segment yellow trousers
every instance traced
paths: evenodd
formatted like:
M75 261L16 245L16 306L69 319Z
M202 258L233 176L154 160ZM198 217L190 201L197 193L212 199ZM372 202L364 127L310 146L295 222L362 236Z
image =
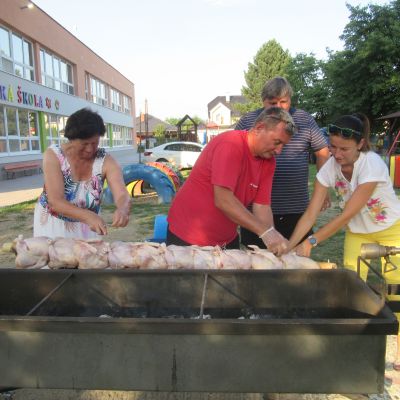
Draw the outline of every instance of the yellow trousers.
M366 243L374 243L386 246L400 247L400 220L389 228L379 232L366 234L356 234L346 230L344 248L344 267L357 272L357 259L360 254L361 244ZM383 268L385 260L381 258L381 274L384 276L386 283L394 285L400 284L400 256L390 256L390 259L393 264L397 266L397 269L384 273ZM363 280L366 281L368 272L368 268L363 262L360 267L360 275ZM400 301L400 294L386 294L386 299L390 301ZM395 313L396 317L400 322L400 313Z
M386 246L400 247L400 220L389 228L378 232L365 234L355 233L346 230L344 245L344 259L343 261L344 267L357 272L357 259L360 254L361 248L361 244L366 243L374 243ZM388 283L400 283L400 256L390 256L391 261L398 267L396 270L384 274L385 278ZM363 264L362 263L360 271L361 278L366 281L369 268ZM381 259L381 264L382 268L381 273L383 273L383 267L384 259Z

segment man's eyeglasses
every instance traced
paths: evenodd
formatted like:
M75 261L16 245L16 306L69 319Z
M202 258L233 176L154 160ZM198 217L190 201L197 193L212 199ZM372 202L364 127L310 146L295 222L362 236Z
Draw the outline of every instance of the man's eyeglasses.
M288 130L293 133L297 132L297 128L295 124L292 122L287 120L287 119L272 115L269 115L266 117L272 119L286 123L287 130Z
M335 125L331 124L332 125L328 125L328 133L333 135L338 134L345 138L350 138L355 137L362 138L362 133L354 130L350 128L341 128Z

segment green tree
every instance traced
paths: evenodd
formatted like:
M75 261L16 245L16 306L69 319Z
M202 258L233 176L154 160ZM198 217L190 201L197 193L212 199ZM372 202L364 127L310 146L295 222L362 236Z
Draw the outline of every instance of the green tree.
M256 109L262 105L261 96L262 89L266 81L278 75L283 76L285 75L285 69L291 58L288 51L283 49L279 43L274 38L261 46L254 58L253 63L249 63L247 72L244 73L246 84L247 85L242 87L242 95L246 97L249 103L236 105L236 109L243 113Z
M169 117L165 119L166 122L172 125L176 126L177 124L183 117L179 118L175 117ZM194 117L190 116L198 125L204 121L199 117L196 114ZM183 124L183 126L193 125L192 124L192 123L188 118Z
M180 120L182 118L171 117L169 117L165 119L166 122L172 125L176 126L176 125Z
M330 114L335 115L345 112L358 111L364 112L373 123L377 117L399 110L400 104L400 0L396 0L382 6L370 4L364 7L347 5L350 12L350 21L346 26L341 37L345 44L342 52L330 53L325 69L327 85L331 94L330 103Z
M163 124L159 124L155 126L154 131L154 135L157 139L164 138L165 136L165 126Z
M315 58L314 54L298 53L286 66L285 74L293 89L292 104L295 106L305 110L313 115L318 123L322 126L326 124L328 110L327 99L327 89L325 85L324 72L324 62Z

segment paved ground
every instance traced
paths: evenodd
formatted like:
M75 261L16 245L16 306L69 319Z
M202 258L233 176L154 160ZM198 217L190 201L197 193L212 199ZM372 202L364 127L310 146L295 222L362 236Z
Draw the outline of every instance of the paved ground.
M43 185L43 174L33 174L35 175L19 177L12 179L0 180L0 207L7 206L35 199L40 195ZM137 153L131 150L125 150L123 151L111 153L116 160L123 166L130 164L136 163L139 161L139 157Z

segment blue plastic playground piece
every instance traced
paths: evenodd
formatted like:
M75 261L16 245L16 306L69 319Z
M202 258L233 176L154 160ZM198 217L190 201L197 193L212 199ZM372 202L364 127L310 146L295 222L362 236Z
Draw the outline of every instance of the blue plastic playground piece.
M166 241L168 224L166 215L165 215L160 214L155 216L154 223L153 237L151 238L147 238L145 241L162 243Z
M160 203L170 203L172 200L176 192L173 184L166 174L165 174L158 169L154 167L143 164L131 164L126 166L122 169L124 181L126 185L135 180L143 180L149 183L154 188L158 195ZM103 196L103 200L104 204L110 204L114 203L112 194L108 186L104 191Z

